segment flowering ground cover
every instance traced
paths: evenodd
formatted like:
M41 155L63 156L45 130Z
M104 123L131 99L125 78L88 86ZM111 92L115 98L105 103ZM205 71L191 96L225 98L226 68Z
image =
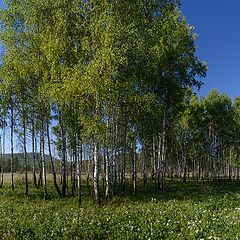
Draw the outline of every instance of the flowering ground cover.
M54 192L50 190L50 199L44 202L42 199L40 190L31 189L30 194L26 197L23 190L19 184L13 193L6 185L0 192L0 239L119 239L238 239L240 236L240 183L223 181L221 182L209 182L199 183L189 182L185 183L179 182L168 182L167 191L165 194L152 192L142 189L135 198L126 193L122 193L121 196L111 198L107 203L104 201L100 207L96 207L87 193L83 195L83 202L81 207L78 206L76 197L70 197L63 199L58 199Z

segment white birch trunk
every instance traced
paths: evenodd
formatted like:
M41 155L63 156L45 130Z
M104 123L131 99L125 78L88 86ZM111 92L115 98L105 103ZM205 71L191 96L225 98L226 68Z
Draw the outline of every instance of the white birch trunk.
M42 119L42 123L40 136L41 154L40 152L41 156L42 168L43 184L44 199L45 201L48 197L47 192L47 187L46 172L46 168L45 155L45 151L44 147L45 149L44 138L44 124Z
M13 158L14 152L13 139L14 135L13 137L14 127L14 121L13 110L13 106L11 106L11 131L10 136L11 134L10 138L11 138L10 142L11 140L11 186L13 191L14 189L14 181L13 166ZM5 128L4 126L4 130L5 132Z
M25 169L25 193L27 196L28 192L28 165L27 156L26 141L26 120L24 116L23 125L24 125L23 128L24 133L23 134L23 143L24 153Z
M110 195L110 173L109 169L110 171L109 158L109 151L107 147L106 160L106 185L105 198L108 199Z
M83 153L82 142L80 141L79 140L77 136L77 143L79 151L79 152L80 153L76 154L77 168L77 179L78 193L78 197L79 205L81 205L81 181L82 165Z
M162 146L161 157L161 161L162 167L161 165L162 170L161 168L162 174L162 192L165 192L165 177L166 161L165 157L166 159L166 113L164 112L163 120L163 124L162 141Z
M93 179L93 183L95 198L96 204L99 205L100 203L99 186L99 170L98 166L99 162L98 155L98 147L96 142L94 139L93 148L93 154L94 168Z

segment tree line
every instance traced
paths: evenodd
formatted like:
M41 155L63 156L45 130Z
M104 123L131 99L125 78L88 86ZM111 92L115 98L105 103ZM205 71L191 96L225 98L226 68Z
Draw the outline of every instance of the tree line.
M95 202L100 205L100 195L106 199L125 190L127 183L131 182L133 196L137 193L138 184L146 185L153 180L156 191L165 191L166 178L185 180L191 178L197 181L201 179L239 179L239 129L240 99L236 98L233 104L229 97L212 89L208 96L198 99L193 89L200 88L202 84L198 77L205 77L208 66L197 58L195 41L197 36L180 10L180 1L161 0L112 1L84 0L15 0L5 2L6 8L2 9L0 17L1 25L0 39L4 49L0 71L1 129L10 128L11 160L10 158L11 186L14 191L14 135L21 139L24 158L25 190L27 195L30 173L36 187L42 186L45 200L48 196L47 172L51 170L54 185L59 196L63 197L68 194L77 195L81 203L82 182L83 178L92 179ZM59 182L52 149L56 147L61 164L61 182ZM30 163L27 156L30 151L34 158ZM67 190L70 181L71 191Z

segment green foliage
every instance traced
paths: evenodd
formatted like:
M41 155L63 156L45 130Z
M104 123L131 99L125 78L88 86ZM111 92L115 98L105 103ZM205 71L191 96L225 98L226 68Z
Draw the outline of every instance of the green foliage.
M67 199L59 199L50 192L52 198L46 202L39 200L39 191L31 189L31 193L28 197L21 194L22 188L18 185L14 194L6 188L0 192L0 212L1 216L0 227L1 239L226 239L236 239L240 232L239 224L240 210L240 196L238 192L239 188L237 182L219 182L211 183L203 182L198 184L191 182L187 182L184 184L177 182L168 182L168 190L164 195L153 193L140 194L136 197L123 196L115 197L109 202L107 206L95 207L92 202L84 193L83 203L81 207L77 207L77 201L75 198Z
M15 1L7 2L7 9L1 11L1 20L3 27L1 31L1 40L6 50L3 56L3 65L0 73L3 78L2 92L6 95L15 95L14 100L26 117L29 110L28 104L32 103L32 108L40 105L46 109L50 103L54 103L63 115L64 123L68 129L77 128L83 128L82 137L88 138L94 136L106 136L108 128L105 124L110 122L113 114L121 117L120 112L124 112L130 125L135 127L144 129L145 117L149 115L153 120L153 124L157 125L164 109L175 105L183 100L186 88L201 85L196 76L205 76L206 66L195 57L195 35L178 8L178 1L152 1L146 2L141 0L132 2L86 1L79 0L71 1L48 1ZM169 118L180 110L176 106L174 111L168 112ZM72 108L76 110L75 114L70 115Z

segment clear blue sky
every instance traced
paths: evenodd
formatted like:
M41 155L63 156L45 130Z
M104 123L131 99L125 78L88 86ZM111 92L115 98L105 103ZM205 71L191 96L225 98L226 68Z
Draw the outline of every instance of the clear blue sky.
M196 42L198 47L197 54L199 58L207 62L208 66L208 71L207 76L204 80L205 83L199 94L206 95L211 88L215 88L222 92L227 93L232 99L240 94L240 16L239 12L240 8L240 0L233 0L229 1L225 0L182 0L181 9L189 24L195 26L195 32L200 36Z

